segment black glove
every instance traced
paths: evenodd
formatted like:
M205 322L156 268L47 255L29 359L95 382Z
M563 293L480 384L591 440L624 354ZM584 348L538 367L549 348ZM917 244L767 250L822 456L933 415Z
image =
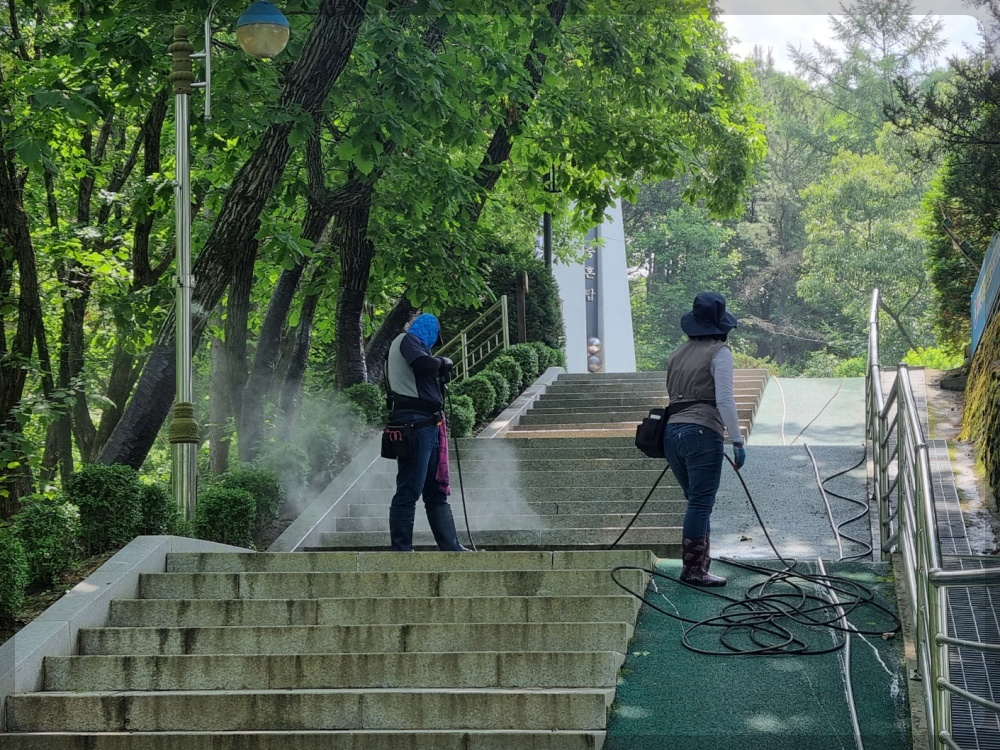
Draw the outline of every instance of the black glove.
M439 377L441 382L445 384L451 381L452 377L451 375L454 364L450 358L444 357L436 357L439 364Z

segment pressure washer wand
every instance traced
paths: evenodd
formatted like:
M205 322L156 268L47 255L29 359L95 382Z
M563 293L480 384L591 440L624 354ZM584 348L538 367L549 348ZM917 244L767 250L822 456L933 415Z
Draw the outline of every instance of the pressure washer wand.
M455 452L459 483L460 493L466 528L471 547L473 551L479 551L475 543L470 526L464 491L464 483L462 478L462 474L458 435L454 437ZM450 389L446 383L442 381L441 386L446 398L448 412L454 414L451 398Z

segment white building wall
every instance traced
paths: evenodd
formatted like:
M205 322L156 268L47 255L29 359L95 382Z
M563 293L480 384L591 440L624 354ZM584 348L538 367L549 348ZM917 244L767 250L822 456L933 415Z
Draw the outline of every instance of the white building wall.
M597 229L597 236L602 240L599 244L597 260L597 329L603 348L599 355L603 362L602 372L635 372L636 366L623 226L620 206L616 203L607 210L605 222ZM570 264L553 261L553 274L558 286L562 304L566 341L567 371L573 373L586 373L588 354L586 279L583 262Z

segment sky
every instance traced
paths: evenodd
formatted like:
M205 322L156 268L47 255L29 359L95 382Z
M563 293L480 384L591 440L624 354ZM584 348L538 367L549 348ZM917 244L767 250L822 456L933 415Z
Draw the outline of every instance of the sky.
M751 10L746 0L723 0L720 4L724 12L720 17L725 24L731 36L741 40L730 47L738 58L747 57L755 44L772 48L777 68L787 72L795 72L787 51L788 44L808 50L813 50L815 40L828 45L834 42L828 19L828 13L835 11L837 7L830 7L826 13L820 12L809 15L784 15L760 13L739 15L737 11ZM939 14L944 22L944 36L949 43L940 60L942 66L947 57L964 54L963 42L975 47L979 39L976 18L970 15L957 15L963 7L944 8L953 11L950 15ZM771 4L778 6L775 0Z

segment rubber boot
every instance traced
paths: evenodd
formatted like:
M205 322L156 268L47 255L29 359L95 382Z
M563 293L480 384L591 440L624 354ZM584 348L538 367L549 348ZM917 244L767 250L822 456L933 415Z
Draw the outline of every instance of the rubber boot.
M684 538L682 544L682 569L680 581L698 586L715 587L726 586L727 578L711 575L708 571L709 560L708 553L708 540L704 538L694 539Z
M451 506L444 502L443 504L425 507L429 524L438 547L442 551L454 551L461 552L470 551L459 542L452 512Z
M389 513L389 526L391 542L392 551L413 551L412 541L415 510L415 506L390 506Z

